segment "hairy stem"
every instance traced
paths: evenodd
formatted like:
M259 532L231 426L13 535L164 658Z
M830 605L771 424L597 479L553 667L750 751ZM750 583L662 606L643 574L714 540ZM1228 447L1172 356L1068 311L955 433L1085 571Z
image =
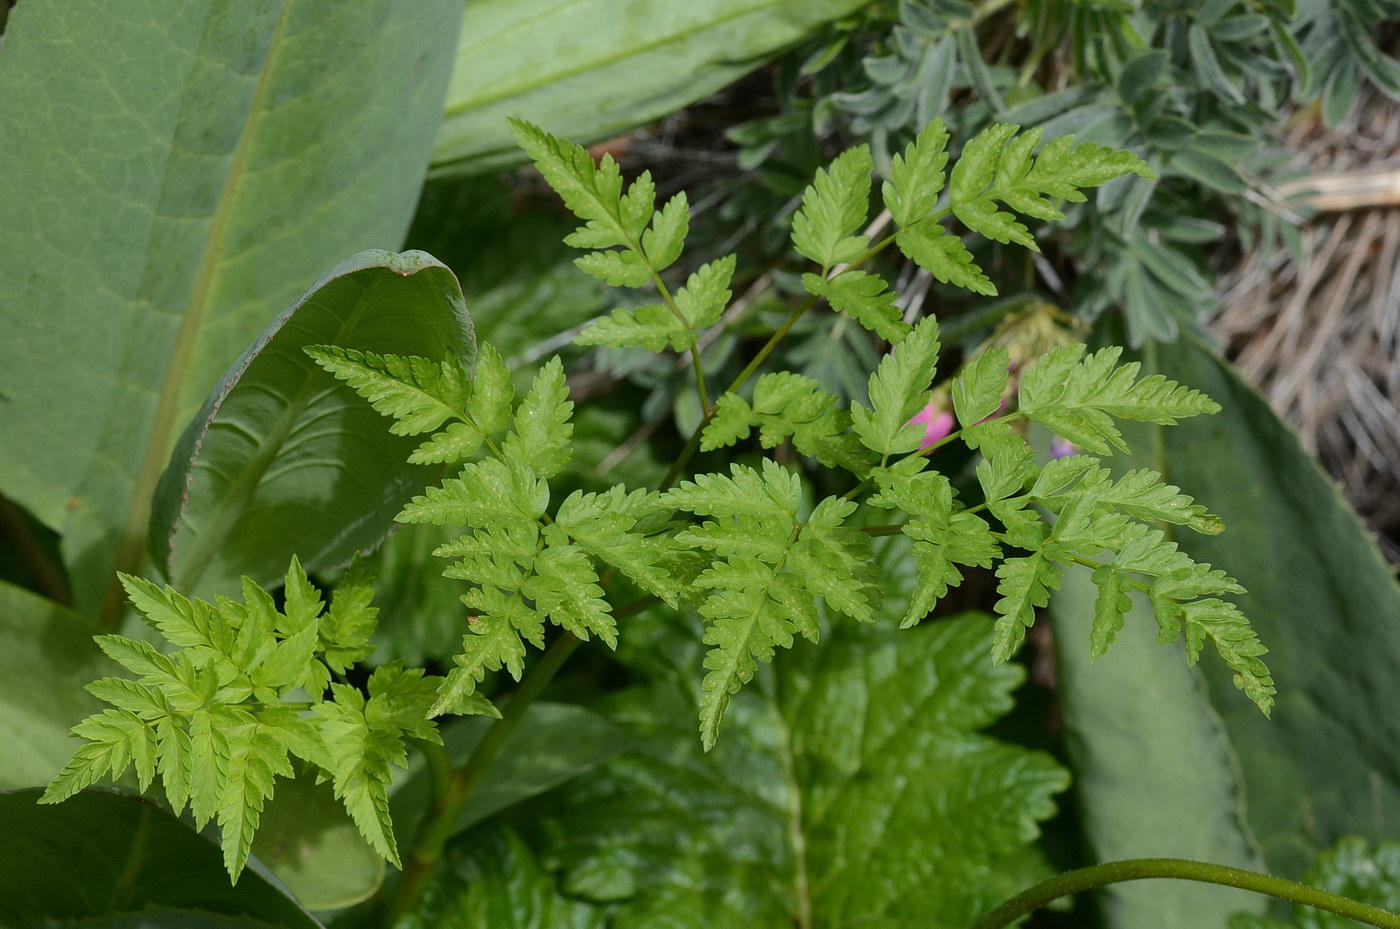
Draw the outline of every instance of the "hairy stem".
M1193 860L1166 858L1141 858L1106 863L1070 871L1047 880L1017 895L980 919L971 929L1001 929L1060 897L1120 882L1145 879L1168 878L1217 884L1249 890L1347 917L1383 929L1400 929L1400 915L1297 882L1246 870Z

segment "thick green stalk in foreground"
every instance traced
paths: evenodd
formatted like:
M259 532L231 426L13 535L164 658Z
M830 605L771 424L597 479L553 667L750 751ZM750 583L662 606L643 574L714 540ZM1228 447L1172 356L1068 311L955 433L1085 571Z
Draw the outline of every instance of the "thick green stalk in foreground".
M1400 915L1297 882L1236 868L1185 859L1161 858L1143 858L1111 862L1070 871L1047 880L1017 895L979 920L971 929L1001 929L1058 898L1115 883L1141 879L1172 878L1231 886L1306 905L1385 929L1400 929Z

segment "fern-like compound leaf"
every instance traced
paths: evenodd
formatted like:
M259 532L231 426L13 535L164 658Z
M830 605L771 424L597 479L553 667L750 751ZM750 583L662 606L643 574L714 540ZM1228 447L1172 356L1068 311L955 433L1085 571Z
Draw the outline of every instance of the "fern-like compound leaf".
M595 634L610 647L616 646L616 628L607 603L602 597L603 590L598 584L598 576L584 550L574 545L551 545L540 552L534 563L534 572L522 585L521 592L535 603L537 609L551 620L584 641Z
M533 523L543 516L548 505L549 491L547 483L518 461L504 462L497 459L486 459L469 465L455 478L445 479L439 487L428 487L423 495L415 496L396 517L398 522L469 526L525 520Z
M428 712L431 717L450 712L475 692L475 686L484 679L486 673L504 668L518 681L522 673L526 651L523 639L528 639L537 647L543 647L543 620L536 611L519 597L505 594L495 588L476 588L463 595L463 602L476 614L469 618L468 631L463 638L461 650L454 658L454 666L440 685L437 697Z
M881 491L869 501L877 506L898 508L913 517L901 527L904 534L914 540L913 549L919 580L901 623L902 629L913 626L929 613L950 588L961 584L964 578L957 565L989 568L1002 551L985 520L956 506L954 492L947 478L935 472L915 471L913 467L922 465L922 459L905 459L909 463L873 472Z
M659 304L649 304L630 309L616 309L608 316L600 317L579 333L573 343L581 345L601 345L620 348L635 347L658 353L669 347L677 351L688 351L696 342L698 334L666 306Z
M1038 128L1018 136L1018 125L993 125L968 142L949 178L950 205L955 215L972 230L985 237L1005 244L1013 242L1036 252L1039 248L1028 230L1012 213L997 209L998 201L1025 215L1044 220L1063 219L1063 214L1046 198L1053 197L1076 202L1086 199L1080 189L1100 185L1114 178L1130 174L1155 177L1144 162L1132 153L1090 143L1075 146L1072 137L1060 137L1047 144L1038 156L1032 155L1042 136Z
M1124 626L1124 617L1132 609L1131 592L1133 579L1109 565L1101 565L1093 570L1092 580L1097 589L1094 614L1090 636L1091 659L1096 659L1104 655Z
M801 207L793 219L792 240L797 252L821 265L823 276L835 265L855 261L869 246L868 236L855 234L868 215L873 163L869 147L862 145L842 153L825 169L819 169L813 182L804 192Z
M502 357L489 343L481 343L469 401L462 421L449 423L445 429L434 434L413 452L407 460L417 464L458 463L475 454L485 441L503 430L509 424L514 392L509 369Z
M321 367L347 384L368 401L377 412L395 419L389 431L398 435L417 435L437 429L447 420L458 417L465 411L470 394L470 382L464 368L455 359L439 363L417 356L384 355L327 345L306 346L304 351Z
M996 296L998 292L995 286L975 262L972 255L959 236L945 231L944 227L929 219L901 229L896 233L896 244L902 253L938 280L983 295Z
M1059 589L1063 581L1063 571L1038 551L1027 556L1008 558L997 569L999 599L993 608L999 615L995 625L993 660L998 663L1008 660L1024 640L1025 630L1035 623L1035 610L1048 604L1050 591Z
M1003 404L1009 381L1009 352L1001 346L984 351L962 370L954 380L951 392L953 404L959 423L965 428L973 426L996 413Z
M581 270L611 286L637 288L646 284L651 278L651 273L644 258L640 253L632 251L610 251L592 251L575 259L574 264Z
M650 226L641 236L642 249L652 269L659 272L674 263L680 256L689 227L690 211L686 194L682 191L673 196L654 216Z
M1098 454L1109 454L1112 448L1127 448L1111 417L1169 425L1180 419L1218 411L1220 406L1198 391L1183 386L1158 374L1138 379L1139 363L1118 364L1123 349L1114 346L1086 356L1083 344L1067 344L1049 351L1027 370L1020 385L1020 412L1074 443Z
M855 403L851 410L855 431L866 447L885 457L917 449L922 439L923 428L908 421L928 403L930 393L928 387L934 377L940 348L937 320L933 317L927 317L918 323L908 337L883 359L867 385L872 410Z
M592 557L622 573L644 590L660 598L674 608L677 604L677 586L660 564L667 550L662 539L651 538L636 530L639 522L660 511L656 503L658 495L638 489L628 494L620 484L601 494L576 491L562 502L555 516L555 528Z
M405 766L407 759L403 741L406 736L441 743L435 727L427 719L427 711L437 695L436 681L424 678L420 669L406 670L397 662L378 668L367 682L368 699L355 689L343 684L332 685L335 701L324 701L314 707L333 770L333 789L370 845L397 867L399 859L386 793L394 765Z
M895 294L890 290L887 282L879 275L853 269L829 279L815 274L807 273L802 276L803 287L812 295L826 298L834 309L853 318L864 327L892 344L899 344L910 330L895 302Z
M794 523L801 500L801 484L798 476L770 459L763 459L761 473L743 465L731 465L731 475L700 474L692 481L684 481L667 491L659 500L660 505L704 516L750 516L776 519L790 526Z
M705 264L689 276L686 283L676 294L675 301L678 309L690 329L699 330L709 327L719 320L732 295L729 288L736 265L736 255L730 254Z
M530 470L541 478L549 478L561 471L572 455L571 439L573 428L570 421L574 404L569 399L561 360L556 356L548 361L535 376L529 391L516 410L512 429L501 446L506 459Z
M905 149L902 154L896 154L891 161L890 179L883 184L882 191L885 205L898 227L908 227L926 218L932 211L945 184L945 169L948 159L947 145L949 135L940 117L929 123Z
M559 195L568 209L586 223L565 240L571 246L593 249L638 245L652 213L654 190L649 175L644 175L633 184L628 196L624 198L620 169L610 155L605 155L598 166L583 147L559 138L523 120L513 119L509 121L517 141L530 156L546 181Z
M1270 715L1276 690L1272 676L1261 658L1267 651L1248 621L1235 605L1214 597L1181 604L1173 617L1185 630L1188 659L1194 664L1204 643L1209 641L1234 673L1234 682L1266 716Z

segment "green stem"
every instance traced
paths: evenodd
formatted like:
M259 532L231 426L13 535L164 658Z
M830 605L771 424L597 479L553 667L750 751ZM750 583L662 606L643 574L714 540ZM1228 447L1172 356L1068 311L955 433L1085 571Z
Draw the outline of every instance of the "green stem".
M391 927L412 910L428 885L448 839L454 833L458 817L485 770L517 726L531 704L537 699L582 640L567 632L552 644L524 677L500 717L488 729L463 766L451 773L442 792L438 794L420 827L413 846L405 858L403 871L392 899L385 925Z
M454 833L460 813L487 768L518 725L528 709L541 695L582 640L566 631L526 673L498 719L494 720L462 767L451 771L445 751L439 746L425 746L430 778L436 788L432 805L419 827L413 846L405 857L403 872L393 895L387 905L388 917L384 925L391 927L413 910L430 881L448 840ZM647 595L614 611L614 618L620 620L635 614L657 602L657 597Z
M1329 912L1384 929L1400 929L1400 915L1297 882L1246 870L1198 861L1169 858L1142 858L1105 863L1071 871L1049 879L1017 895L980 919L971 929L1001 929L1058 898L1115 883L1133 880L1167 878L1217 884L1249 890Z

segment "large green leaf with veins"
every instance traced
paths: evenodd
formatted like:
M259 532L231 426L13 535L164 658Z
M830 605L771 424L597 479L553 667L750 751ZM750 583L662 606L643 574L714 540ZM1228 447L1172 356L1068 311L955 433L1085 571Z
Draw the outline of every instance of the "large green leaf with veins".
M585 141L609 137L663 117L726 86L830 21L859 9L870 0L645 0L623 3L612 0L474 0L466 6L441 132L433 155L434 169L477 173L525 160L508 130L507 117L526 119L564 137Z
M150 500L179 432L203 402L218 375L323 269L366 247L397 247L411 217L438 120L462 6L460 0L338 2L323 0L29 0L10 14L0 59L0 288L0 490L61 533L79 608L87 614L121 609L113 568L140 571Z
M1244 802L1239 766L1219 719L1211 706L1200 674L1181 659L1179 643L1164 647L1156 643L1157 626L1149 604L1137 597L1111 650L1092 661L1087 646L1098 594L1087 570L1071 570L1047 609L1054 621L1057 674L1066 745L1073 770L1083 832L1096 862L1142 857L1181 857L1258 870L1263 866L1243 822ZM1231 913L1265 911L1268 898L1243 890L1182 881L1137 881L1113 885L1098 892L1105 929L1193 929L1224 926Z
M1400 585L1363 526L1294 434L1232 368L1193 341L1186 338L1145 352L1144 373L1158 371L1204 391L1221 404L1222 412L1165 429L1140 428L1126 432L1132 449L1160 449L1160 457L1142 456L1132 464L1149 464L1187 493L1207 502L1226 521L1226 532L1212 538L1181 532L1177 541L1194 557L1223 567L1249 591L1237 599L1270 651L1268 660L1281 688L1272 721L1260 717L1218 663L1202 662L1212 697L1243 770L1248 821L1273 872L1292 877L1302 875L1318 851L1350 833L1376 840L1400 834L1400 693L1395 672L1400 666Z
M309 571L330 567L380 543L404 503L434 477L431 469L406 463L421 438L392 435L385 420L348 387L318 366L302 349L308 345L328 343L355 350L420 356L474 366L476 340L454 275L425 252L368 251L341 262L280 316L227 371L181 438L157 489L151 523L151 552L173 585L188 594L237 593L241 575L268 587L281 577L294 554Z
M698 691L699 652L692 645L676 657L679 679L622 692L609 703L615 719L632 733L638 746L606 767L562 787L557 806L542 823L546 860L558 860L564 892L611 905L614 927L890 927L914 925L963 929L978 915L1046 873L1034 844L1039 822L1054 813L1053 795L1067 786L1067 773L1048 756L996 740L979 732L1011 708L1011 692L1025 676L1017 664L991 665L991 618L966 615L900 633L890 623L837 625L817 647L803 643L764 668L752 686L734 696L725 730L711 753L702 752L690 724Z
M56 775L72 755L77 743L68 732L79 720L102 709L102 704L83 689L87 683L120 670L100 650L91 637L103 631L85 618L23 588L0 581L0 747L0 788L43 786Z
M251 869L231 886L217 844L148 800L107 790L84 790L61 805L37 805L40 790L0 791L0 821L5 827L0 849L0 926L51 925L120 913L138 913L154 907L212 911L242 918L229 928L268 924L286 929L317 929L321 924L279 885ZM159 921L152 915L150 922L113 923L121 926L160 925L210 926L193 916L188 923Z

